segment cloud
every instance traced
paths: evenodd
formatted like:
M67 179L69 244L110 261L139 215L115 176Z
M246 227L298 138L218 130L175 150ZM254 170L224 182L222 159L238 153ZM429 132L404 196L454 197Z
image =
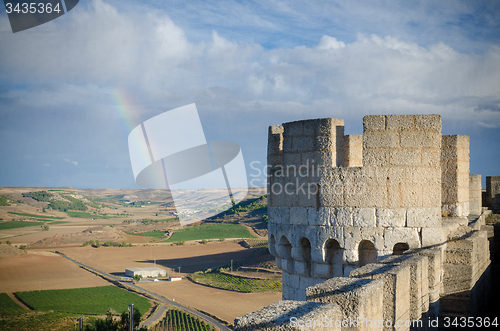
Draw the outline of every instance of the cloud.
M416 16L399 15L409 8L401 4L394 8L382 7L379 11L384 19L373 18L373 6L326 4L324 14L316 4L302 12L295 6L277 2L269 5L259 4L273 12L281 9L279 19L274 20L268 15L257 21L258 15L245 15L240 25L270 28L278 32L294 18L299 26L313 15L325 17L327 13L337 13L340 20L352 19L354 11L369 21L377 20L374 31L389 31L388 35L364 33L367 26L355 25L360 29L355 40L341 40L340 36L321 33L311 45L269 49L257 43L230 39L218 30L211 30L205 40L191 40L186 36L193 28L178 26L167 13L159 11L138 11L132 7L113 5L102 0L93 0L88 7L82 6L64 20L59 19L21 34L0 33L0 58L0 72L9 84L38 86L1 92L6 103L15 99L26 108L75 109L103 109L107 101L102 96L119 86L131 91L150 108L166 108L196 102L201 109L226 117L232 112L253 112L257 114L302 114L359 116L368 113L441 113L443 118L500 124L500 114L492 103L500 94L500 47L488 46L481 54L464 53L441 41L419 44L406 33L397 33L397 26L406 31L411 20L436 27L457 21L457 17L471 10L465 3L455 8L439 5L443 18L434 11L429 15L426 9L431 3L419 4L412 9ZM216 8L201 4L200 10L208 15L202 22L211 22ZM229 2L238 11L243 12L243 5ZM384 23L392 14L395 21L390 24ZM313 21L317 34L323 30ZM486 114L487 109L499 115ZM228 32L224 22L220 28Z
M64 161L72 164L76 166L78 165L78 162L76 161L72 161L68 159L64 159Z
M496 124L491 123L477 122L478 125L482 127L489 128L499 128L500 126Z

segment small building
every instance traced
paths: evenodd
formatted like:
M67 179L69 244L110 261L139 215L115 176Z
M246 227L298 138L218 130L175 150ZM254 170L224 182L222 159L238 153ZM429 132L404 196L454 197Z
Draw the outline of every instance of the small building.
M139 275L143 277L143 278L150 277L154 278L159 277L163 277L167 275L167 273L164 269L156 267L145 267L141 268L137 267L134 267L130 268L126 268L125 273L126 276L133 277L136 275Z

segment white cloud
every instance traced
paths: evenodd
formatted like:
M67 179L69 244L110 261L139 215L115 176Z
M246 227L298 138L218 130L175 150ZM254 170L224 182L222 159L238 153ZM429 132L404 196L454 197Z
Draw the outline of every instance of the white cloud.
M268 50L260 45L229 40L216 31L212 31L210 41L193 42L188 39L184 30L174 23L168 15L158 12L122 11L101 0L94 0L88 10L82 6L61 26L58 20L44 26L42 30L31 29L22 34L1 34L0 72L11 83L48 84L52 88L11 92L28 107L32 104L49 106L78 104L94 110L94 104L105 102L95 97L118 86L133 90L154 105L198 103L211 111L255 110L250 105L260 103L262 113L299 112L313 112L326 115L332 109L350 109L349 115L371 113L441 113L444 118L500 124L500 113L472 112L477 108L500 97L500 48L492 46L483 55L463 54L440 41L425 48L415 42L389 36L359 34L356 41L348 43L326 34L312 47L281 48ZM466 9L453 10L459 14ZM361 16L370 14L362 10ZM406 22L409 17L398 19Z
M78 162L77 161L73 161L69 159L64 159L64 161L72 164L76 166L78 165Z
M488 123L481 122L477 122L478 125L482 127L489 128L499 128L500 126L496 124Z

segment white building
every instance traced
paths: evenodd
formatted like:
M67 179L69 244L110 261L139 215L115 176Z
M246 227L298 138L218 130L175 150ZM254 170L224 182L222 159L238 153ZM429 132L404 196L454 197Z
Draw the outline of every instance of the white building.
M164 269L156 267L145 267L141 268L135 267L131 267L133 268L126 268L125 273L126 276L133 277L136 275L140 275L144 278L149 277L163 277L167 275L167 273Z

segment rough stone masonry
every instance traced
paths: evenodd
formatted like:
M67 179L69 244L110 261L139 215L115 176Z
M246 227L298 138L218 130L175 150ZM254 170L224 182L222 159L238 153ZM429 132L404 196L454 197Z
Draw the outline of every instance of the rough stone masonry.
M323 316L341 316L341 320L356 319L391 321L381 325L357 325L358 330L409 330L415 328L397 321L421 321L452 312L457 303L471 307L487 300L489 265L488 238L478 222L485 222L480 203L480 175L469 175L469 136L441 135L441 115L370 115L363 118L363 135L344 135L344 120L331 118L297 121L269 127L268 141L268 165L270 172L268 180L269 249L282 273L283 288L282 295L287 307L294 305L297 318L305 318L297 301L319 302L318 313ZM250 330L266 325L266 329L293 329L294 324L285 326L278 317L283 303L267 307L263 310L235 320L235 329ZM468 217L471 211L479 221L470 226ZM329 304L341 309L328 315ZM307 306L307 316L311 316L311 306ZM458 312L467 315L474 309ZM354 327L339 325L342 330ZM254 323L255 316L259 316L259 323Z

